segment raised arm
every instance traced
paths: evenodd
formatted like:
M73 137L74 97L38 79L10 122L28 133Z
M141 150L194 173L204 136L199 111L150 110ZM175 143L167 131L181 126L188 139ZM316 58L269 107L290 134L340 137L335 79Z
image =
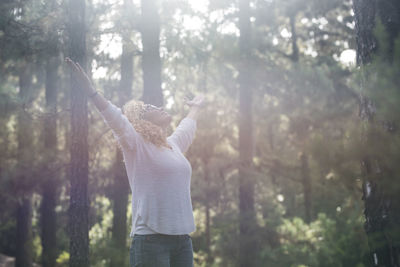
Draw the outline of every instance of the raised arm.
M102 95L98 94L93 85L90 79L85 72L81 66L77 62L73 62L70 58L66 57L65 60L71 68L76 79L80 86L85 92L88 96L93 102L99 111L101 112L106 109L107 105L107 101Z
M194 138L197 127L197 119L200 111L205 104L204 98L205 97L201 95L196 97L190 101L186 99L185 103L190 106L190 110L187 116L180 122L174 133L168 138L178 146L182 153L186 152L189 147L192 143Z
M136 143L138 134L124 114L122 114L121 109L114 105L100 94L96 91L90 79L85 72L82 67L78 63L74 63L68 56L65 60L70 66L77 81L88 96L89 99L93 101L94 104L102 116L107 125L112 129L114 136L118 141L122 149L126 148L133 149L136 147Z

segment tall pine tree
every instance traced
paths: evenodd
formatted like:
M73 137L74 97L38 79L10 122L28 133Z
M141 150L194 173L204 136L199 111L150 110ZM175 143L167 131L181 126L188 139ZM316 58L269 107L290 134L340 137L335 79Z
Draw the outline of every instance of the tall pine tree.
M89 239L88 208L89 204L87 187L88 185L88 145L87 141L88 131L87 108L87 97L82 89L76 81L71 72L71 124L70 157L70 180L71 184L70 193L69 222L68 228L70 240L70 259L69 263L70 267L89 267ZM68 16L69 57L74 61L78 62L82 67L86 69L86 51L85 0L70 0L68 3Z
M363 198L365 205L365 230L368 236L368 241L371 252L370 262L375 266L396 267L400 266L400 203L399 192L394 191L395 186L396 166L387 166L388 162L382 162L377 154L371 153L362 157L362 167L364 176L363 187ZM377 1L373 0L354 0L354 10L356 21L357 61L364 69L367 65L377 63L372 59L378 54L389 67L395 58L395 40L399 37L400 25L400 2L396 0ZM370 126L380 124L384 130L393 134L397 133L397 127L385 118L380 123L377 119L375 99L368 98L365 94L360 96L359 113L362 120ZM378 43L375 33L376 26L382 22L385 39ZM371 147L372 142L381 142L368 133L365 136L366 145ZM359 86L363 87L367 84L364 79ZM372 90L382 90L382 88L375 88Z
M252 81L250 68L251 64L251 57L252 51L250 13L250 5L249 0L239 0L239 28L240 32L239 45L240 60L239 65L239 158L240 162L239 167L239 229L240 239L239 248L240 252L239 257L241 267L246 267L255 266L257 257L256 230L256 226L254 198L254 174L252 173L253 163L253 137L252 108Z

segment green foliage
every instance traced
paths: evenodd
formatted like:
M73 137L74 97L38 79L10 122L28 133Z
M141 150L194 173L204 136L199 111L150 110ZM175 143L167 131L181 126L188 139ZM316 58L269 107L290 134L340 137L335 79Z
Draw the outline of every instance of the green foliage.
M59 267L69 266L69 258L70 256L68 252L66 251L62 251L64 252L60 253L56 261Z
M96 267L107 266L108 263L109 265L110 253L117 253L111 249L110 243L111 235L110 231L112 224L112 216L111 205L110 200L106 198L101 196L97 196L95 200L93 209L95 210L97 219L96 218L95 223L91 228L89 232L89 237L91 250L90 257L91 266L98 266Z
M354 220L348 220L339 227L339 223L328 217L324 213L320 213L315 221L309 224L305 224L301 218L296 217L289 219L284 219L282 224L277 229L280 236L280 244L279 248L272 250L267 249L263 251L263 261L271 263L269 266L323 266L363 266L360 260L367 249L365 243L360 247L360 241L365 238L362 234L362 223L360 219ZM353 253L346 253L351 250Z

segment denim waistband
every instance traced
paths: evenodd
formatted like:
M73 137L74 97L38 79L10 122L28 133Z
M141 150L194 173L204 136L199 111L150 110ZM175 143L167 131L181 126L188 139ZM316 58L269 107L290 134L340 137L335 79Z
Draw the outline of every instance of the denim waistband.
M133 238L144 238L142 239L148 240L157 238L164 239L174 239L191 238L189 234L175 235L171 235L156 233L158 234L134 234Z

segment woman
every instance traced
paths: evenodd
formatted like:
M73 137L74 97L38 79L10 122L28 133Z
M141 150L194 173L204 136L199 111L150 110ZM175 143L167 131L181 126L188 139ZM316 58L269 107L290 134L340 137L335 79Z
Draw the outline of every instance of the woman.
M77 80L98 109L104 120L111 128L122 150L129 182L132 192L132 229L130 235L133 239L130 250L130 258L131 266L162 267L166 266L177 267L188 267L193 266L193 251L190 233L195 231L190 192L191 168L190 164L183 154L191 144L196 130L196 120L198 113L204 102L204 96L199 96L190 101L185 102L192 107L189 114L184 118L171 136L166 137L166 127L171 123L171 116L161 108L133 100L124 105L123 112L102 96L94 89L92 83L78 63L74 63L71 59L66 58L66 62L70 65Z

